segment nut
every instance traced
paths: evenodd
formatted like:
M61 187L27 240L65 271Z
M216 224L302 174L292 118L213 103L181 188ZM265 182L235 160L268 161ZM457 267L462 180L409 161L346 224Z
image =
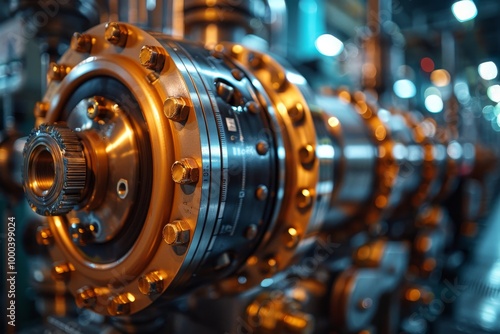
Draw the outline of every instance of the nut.
M185 158L175 162L174 163L171 168L171 172L173 181L180 184L196 183L199 178L199 170L197 162L191 158Z
M183 97L176 98L172 97L165 99L164 106L164 113L167 118L173 121L182 122L186 120L188 116L190 108L187 105Z
M159 294L163 291L164 285L164 280L167 276L166 274L159 271L154 271L140 277L138 282L139 288L142 294L148 295L152 295Z
M71 48L75 51L81 53L90 53L92 46L92 38L90 35L86 34L81 34L77 32L76 31L73 35L71 42Z
M165 58L164 50L158 47L146 45L141 48L139 58L141 65L149 69L159 72L163 69L165 62L166 56Z
M115 22L111 22L106 24L105 29L105 39L110 43L117 46L124 47L126 44L128 35L128 31L126 27L122 24L120 24Z
M166 243L170 245L178 245L187 244L190 239L190 233L191 229L188 223L181 220L176 220L168 224L167 223L163 229L163 238Z

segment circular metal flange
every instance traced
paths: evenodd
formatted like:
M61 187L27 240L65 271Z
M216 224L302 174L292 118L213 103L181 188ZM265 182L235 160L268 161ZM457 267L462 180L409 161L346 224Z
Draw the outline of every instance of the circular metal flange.
M246 275L248 287L259 283L263 276L268 276L287 267L295 254L296 248L287 247L287 243L273 242L273 240L281 240L291 227L295 230L296 245L306 238L311 229L310 222L316 203L315 187L318 180L319 164L317 160L305 167L301 162L301 150L309 145L316 148L316 135L312 117L301 87L289 81L287 77L288 71L269 55L250 50L238 44L224 43L215 47L215 51L223 53L229 60L233 62L249 76L257 79L263 87L256 87L265 91L271 104L268 110L269 115L277 126L277 131L282 138L286 155L285 176L285 184L282 202L288 204L280 209L275 218L275 225L270 226L270 231L252 257L248 259L245 265L237 275ZM263 264L267 264L271 259L274 264L273 271L262 272ZM257 85L257 80L251 82Z

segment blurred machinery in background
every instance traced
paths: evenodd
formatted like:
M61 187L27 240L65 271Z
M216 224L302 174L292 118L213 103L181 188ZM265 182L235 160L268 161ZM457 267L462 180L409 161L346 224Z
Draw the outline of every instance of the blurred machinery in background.
M445 30L425 9L431 2L423 1L420 9L397 1L286 1L282 0L86 1L2 1L0 68L1 123L0 178L5 220L15 216L17 245L16 329L5 322L5 332L112 333L116 332L193 333L497 333L500 329L500 232L498 148L500 127L500 100L495 61L483 62L472 75L458 42L485 26L486 16L474 26L459 8L466 5L467 13L500 12L496 1L463 1L440 4L468 27ZM8 224L4 224L2 246L7 255ZM10 303L6 287L2 292L2 306ZM491 58L500 53L479 48Z

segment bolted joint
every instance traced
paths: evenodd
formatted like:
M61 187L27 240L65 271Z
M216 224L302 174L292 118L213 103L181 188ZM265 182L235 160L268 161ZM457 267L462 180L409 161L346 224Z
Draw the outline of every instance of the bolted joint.
M170 97L165 100L164 105L164 113L167 118L173 121L178 122L182 122L186 120L188 116L190 107L186 105L186 101L181 97L178 98L174 97Z
M77 290L75 295L75 299L76 305L80 308L91 308L95 306L97 302L97 295L94 290L93 288L86 286Z
M131 304L135 301L135 297L129 293L124 293L117 296L112 297L108 300L108 304L107 309L110 315L114 316L123 315L128 315L131 310Z
M128 36L128 31L125 25L114 22L111 22L106 24L105 29L105 38L108 42L112 44L120 47L124 47L126 44Z
M161 72L165 64L166 57L165 52L162 48L146 45L141 48L139 58L141 65L149 69L153 70L157 72Z
M196 183L199 178L199 170L197 162L191 158L185 158L175 162L174 163L171 168L171 172L173 181L177 183L182 184Z
M180 220L176 220L172 222L165 225L163 229L163 238L165 242L169 245L178 245L187 244L190 240L190 233L191 229L188 223L184 221Z
M86 34L81 34L77 32L76 31L73 35L70 46L71 46L71 49L77 52L82 53L90 53L92 46L92 38L90 35Z
M164 287L164 281L168 274L158 271L154 271L140 277L138 283L140 292L146 295L154 295L159 294L163 291Z
M62 64L58 64L54 62L51 62L49 66L49 67L47 75L50 81L59 81L63 80L66 75L71 71L71 67Z

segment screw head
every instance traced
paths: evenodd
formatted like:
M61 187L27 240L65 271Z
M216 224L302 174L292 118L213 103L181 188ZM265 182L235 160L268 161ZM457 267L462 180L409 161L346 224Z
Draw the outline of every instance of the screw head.
M257 143L256 148L256 149L259 155L265 155L269 150L269 144L265 141L261 140Z
M288 111L288 113L293 122L300 122L304 117L304 108L302 104L300 103L296 103L295 105L291 107Z
M180 220L176 220L172 222L165 225L162 232L164 241L169 245L180 245L189 243L191 229L188 223L184 221Z
M309 165L313 163L315 159L315 150L313 146L311 145L304 145L299 151L299 157L302 165Z
M53 242L53 235L49 227L41 226L37 228L36 240L39 245L46 246L51 245Z
M94 307L97 301L97 296L93 288L86 286L77 290L75 295L75 299L76 305L80 308L90 308Z
M267 187L264 185L259 185L256 190L255 194L256 198L260 201L263 201L267 199L268 195L269 192Z
M149 69L159 72L163 69L165 62L165 55L163 49L155 46L144 45L141 49L140 53L139 58L141 65Z
M173 97L170 97L165 100L164 105L164 113L167 118L173 121L178 122L182 122L186 120L188 116L189 112L189 108L187 105L185 100L181 97L177 98Z
M164 285L164 281L167 276L166 274L159 271L154 271L140 277L138 283L140 292L146 295L154 295L159 294L163 291Z
M299 241L299 234L296 228L292 227L288 228L284 235L284 240L286 248L291 249L295 248L298 245Z
M196 183L199 178L199 170L197 162L191 158L185 158L175 162L174 163L171 168L171 172L173 181L177 183L182 184Z
M110 315L115 316L122 315L126 315L130 313L131 308L131 304L135 301L135 297L130 293L124 293L117 296L112 297L108 300L108 304L107 309Z
M92 46L92 38L90 35L86 34L81 34L77 32L76 31L73 35L71 42L71 48L75 51L81 53L90 53Z
M126 44L128 35L128 31L126 27L122 24L120 24L115 22L111 22L106 24L105 29L105 39L110 43L117 46L124 47Z

